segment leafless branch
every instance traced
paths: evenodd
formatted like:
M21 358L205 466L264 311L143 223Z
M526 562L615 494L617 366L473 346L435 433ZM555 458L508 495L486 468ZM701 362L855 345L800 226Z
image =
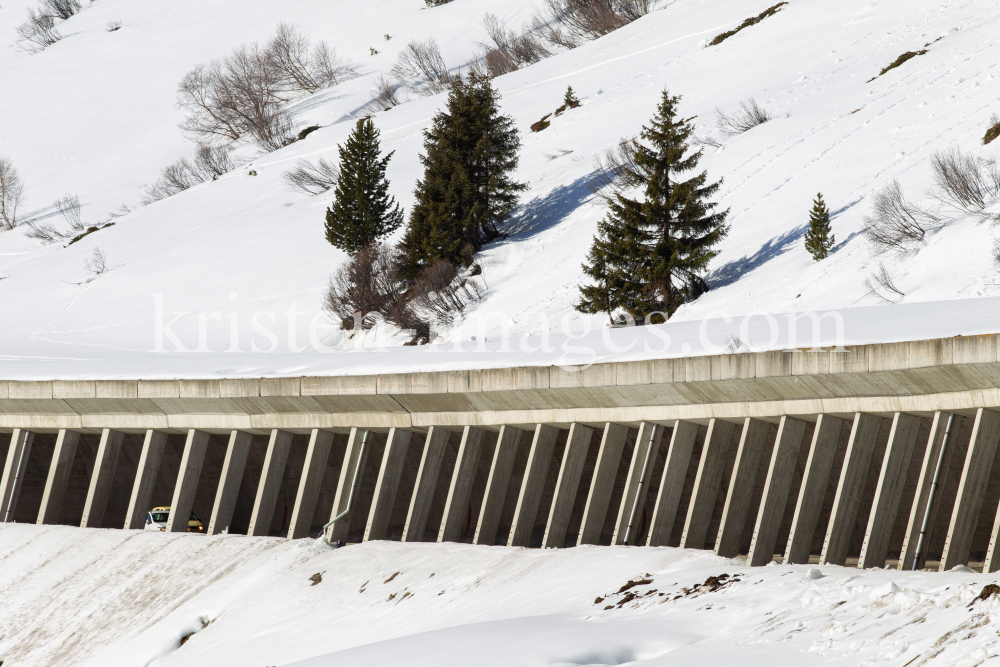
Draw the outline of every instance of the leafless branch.
M1000 193L1000 173L996 161L979 158L969 153L964 153L957 146L948 150L937 152L930 158L937 189L936 195L939 200L955 209L981 218L998 219L998 214L988 214L983 211Z
M769 112L758 104L754 98L740 102L740 110L728 114L720 108L716 108L717 126L724 136L731 137L745 132L774 118Z
M898 288L894 283L894 279L888 271L883 263L880 262L877 270L867 279L864 282L868 295L876 297L887 303L894 303L906 296L906 293Z
M415 40L411 41L398 57L391 71L392 75L397 79L411 82L418 85L423 84L419 90L420 94L431 95L444 91L452 82L455 78L450 73L441 55L439 46L434 38L430 37L425 41Z
M372 90L370 103L376 108L381 111L386 111L401 104L396 94L398 90L398 85L382 74L376 81L375 88Z
M864 234L877 252L904 252L913 248L923 242L928 233L939 230L943 225L941 218L935 214L920 208L905 200L899 181L895 180L880 188L873 196L872 212L864 219Z
M293 169L286 171L282 174L282 179L289 189L311 195L318 195L335 187L339 177L339 171L336 165L321 157L315 165L304 159L298 161Z

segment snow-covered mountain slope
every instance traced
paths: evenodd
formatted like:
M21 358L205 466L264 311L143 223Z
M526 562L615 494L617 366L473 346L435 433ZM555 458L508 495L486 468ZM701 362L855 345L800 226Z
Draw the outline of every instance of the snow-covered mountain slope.
M375 81L410 39L437 38L449 67L460 68L486 39L480 17L489 10L517 27L528 21L539 0L458 0L429 10L418 0L372 0L364 4L299 0L280 3L96 0L59 27L65 38L38 55L15 50L13 26L22 20L29 0L13 0L0 7L0 91L0 153L14 159L27 184L27 214L54 220L50 201L68 192L81 196L85 221L94 222L126 203L133 212L71 246L41 245L18 230L0 233L0 338L5 356L33 360L26 375L55 374L53 360L139 356L168 372L177 355L156 354L158 324L172 325L161 349L232 354L234 372L251 367L265 375L271 361L258 350L298 351L303 367L317 360L316 345L342 342L319 308L328 275L345 257L323 240L323 213L331 197L290 193L280 175L301 158L333 158L368 100ZM488 293L469 317L492 316L487 333L500 336L499 317L510 318L509 335L602 325L605 318L573 315L583 260L602 212L586 188L595 155L642 128L664 88L683 96L682 113L723 147L707 149L702 164L713 179L724 179L719 202L731 210L732 229L710 274L713 291L678 312L676 321L729 314L874 305L863 282L882 260L909 302L996 295L998 274L991 253L994 228L959 217L907 256L874 257L860 230L874 190L897 177L910 197L920 200L931 183L930 154L954 146L987 158L997 151L980 143L992 113L1000 112L994 79L1000 74L1000 5L994 0L790 1L779 13L716 46L706 46L711 37L768 7L770 0L672 0L629 26L494 81L524 140L518 177L530 186L507 230L511 236L481 253ZM174 106L177 81L195 64L226 55L241 42L266 39L280 20L295 24L313 39L323 38L359 65L359 77L291 105L300 125L322 124L322 129L223 177L152 205L138 207L143 184L155 180L160 168L194 149L177 127L184 114ZM419 169L422 132L445 98L411 95L405 104L374 116L386 150L396 151L388 172L394 196L408 208ZM812 197L821 190L833 213L836 251L824 262L812 262L801 241ZM715 126L715 108L729 110L754 97L775 119L734 138L722 138ZM539 134L527 127L558 106L569 84L584 102ZM106 253L110 270L94 278L84 267L96 247ZM927 53L870 82L900 54L927 46ZM469 339L469 327L445 336ZM108 21L122 21L121 30L106 32Z
M336 550L309 540L192 535L3 524L0 537L0 661L21 667L60 665L114 667L259 667L290 664L312 667L340 665L466 667L540 667L544 665L621 665L688 667L707 665L920 665L960 667L993 663L1000 651L997 597L973 601L997 577L969 572L929 573L779 565L749 570L740 563L703 552L666 548L584 547L561 550L535 550L451 544L372 542Z

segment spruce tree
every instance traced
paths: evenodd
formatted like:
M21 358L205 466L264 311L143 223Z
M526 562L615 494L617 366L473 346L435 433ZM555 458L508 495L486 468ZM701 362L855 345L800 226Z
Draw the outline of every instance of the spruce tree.
M389 183L385 176L387 165L394 153L381 157L379 133L369 117L359 120L344 146L338 146L340 165L333 205L326 212L326 239L335 246L353 253L395 231L403 222L403 212L388 193Z
M835 238L831 231L830 213L820 192L814 201L809 220L809 228L805 234L805 247L816 262L826 258L835 242Z
M518 194L527 187L514 181L509 174L517 167L520 139L512 118L499 114L499 95L487 78L473 75L467 80L458 79L451 84L446 110L435 115L431 128L425 131L424 152L420 159L425 169L423 179L416 184L415 199L403 244L406 255L405 276L413 279L427 266L442 259L458 266L486 243L500 236L499 225L508 219L518 203Z
M686 301L693 300L709 289L703 277L709 263L717 254L716 245L728 234L727 211L718 211L710 198L716 193L722 181L709 184L706 171L682 181L679 175L696 169L702 154L700 150L688 155L688 140L694 129L685 121L677 118L676 109L680 99L664 91L657 112L649 126L644 126L640 137L624 145L629 159L618 166L626 187L643 187L645 196L640 200L627 197L620 189L608 197L610 212L600 224L584 270L596 284L581 287L582 297L576 309L588 313L624 311L638 322L655 312L664 313L650 321L655 322L668 318Z

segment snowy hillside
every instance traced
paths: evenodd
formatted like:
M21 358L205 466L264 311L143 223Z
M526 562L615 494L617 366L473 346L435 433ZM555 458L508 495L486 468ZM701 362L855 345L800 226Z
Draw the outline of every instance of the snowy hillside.
M280 176L300 159L332 158L368 102L374 83L411 39L437 38L449 68L463 67L487 38L480 21L489 10L516 28L530 21L532 0L458 0L429 10L418 0L329 1L293 0L284 3L97 0L58 27L65 38L38 54L16 49L14 29L34 0L11 0L0 6L0 154L13 159L26 183L26 216L56 222L51 201L68 193L80 196L84 221L91 225L126 205L132 212L68 248L27 238L22 228L0 233L0 339L5 357L37 361L16 366L24 376L52 375L48 360L139 356L169 372L171 357L146 354L158 347L157 325L166 324L186 351L230 353L232 372L272 372L267 355L299 351L303 368L316 360L315 346L345 344L320 311L322 289L344 255L323 240L322 222L331 195L310 196L288 191ZM988 158L997 150L980 142L992 115L1000 111L995 82L1000 73L1000 6L993 0L790 1L779 13L714 47L708 41L769 6L771 0L675 0L658 2L651 14L602 38L497 79L505 113L514 116L524 143L517 177L530 186L503 239L481 253L488 292L470 317L498 315L511 319L510 335L604 324L605 318L573 316L583 260L602 211L586 188L595 156L649 121L663 87L683 97L681 111L720 148L706 148L702 165L713 179L722 178L721 205L731 208L732 229L710 274L713 291L678 312L676 320L761 311L843 308L880 303L863 284L881 260L908 302L968 298L1000 293L992 252L995 229L970 217L957 217L913 252L875 257L860 231L873 191L896 177L909 197L920 202L932 182L929 157L952 146ZM280 20L297 26L312 39L324 39L356 64L360 76L292 103L299 126L323 125L304 139L220 178L149 206L138 205L144 188L168 164L194 149L177 127L184 114L175 106L177 82L195 65L225 55L242 42L266 40ZM396 151L388 172L394 196L408 209L419 170L422 133L445 98L403 91L404 104L374 115L386 151ZM820 190L830 207L838 246L828 260L814 263L801 244L810 202ZM715 108L731 111L754 97L775 119L738 136L724 139L715 126ZM557 107L570 84L584 104L558 118L542 133L528 127ZM927 46L927 53L869 81L901 54ZM108 271L96 276L85 269L96 247L106 254ZM502 330L495 316L487 331L494 339ZM445 335L466 339L475 334L468 328ZM174 339L166 338L161 349L179 351Z

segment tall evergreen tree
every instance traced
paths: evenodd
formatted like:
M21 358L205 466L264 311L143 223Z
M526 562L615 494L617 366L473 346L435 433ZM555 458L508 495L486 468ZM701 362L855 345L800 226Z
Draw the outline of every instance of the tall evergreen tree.
M389 234L401 225L404 217L401 209L388 193L389 183L385 176L387 165L394 153L381 157L379 133L369 117L359 120L344 146L338 146L340 165L333 205L326 212L326 238L333 245L352 253Z
M809 227L805 234L805 247L816 262L826 258L835 242L835 238L832 231L829 211L820 192L813 203L813 207L810 212Z
M728 233L728 211L718 211L710 198L716 193L722 181L709 184L706 171L682 181L678 175L695 170L702 155L701 150L688 155L688 140L694 129L685 121L677 118L678 97L673 97L665 90L652 122L643 128L640 138L622 144L623 153L612 167L620 186L608 197L609 213L600 224L584 270L596 284L581 287L582 297L576 309L589 313L624 311L638 321L655 312L664 313L667 319L686 301L693 300L709 289L703 277L709 263L717 254L715 247ZM625 188L644 188L642 200L625 196Z
M413 279L427 266L438 260L445 260L457 265L488 242L500 236L499 225L506 220L517 206L519 193L527 187L513 180L510 174L517 167L520 139L512 118L499 113L499 95L487 78L473 75L467 80L458 79L451 85L446 109L435 116L431 128L425 131L424 152L420 159L425 168L424 177L416 184L415 199L403 244L407 257L405 275Z

